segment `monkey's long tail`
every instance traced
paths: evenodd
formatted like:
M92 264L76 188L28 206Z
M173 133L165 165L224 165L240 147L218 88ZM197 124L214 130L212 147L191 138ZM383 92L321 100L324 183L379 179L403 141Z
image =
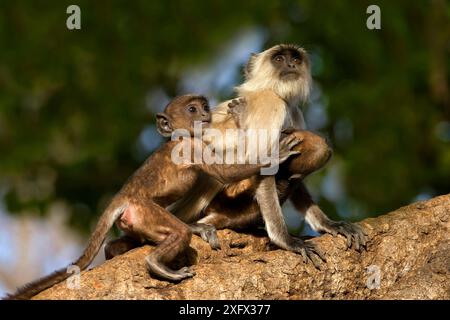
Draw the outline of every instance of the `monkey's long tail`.
M117 205L113 201L107 208L100 218L86 248L81 256L72 264L79 267L80 271L86 269L92 261L100 249L103 242L108 232L119 217L127 208L128 204L123 204ZM68 272L68 268L62 268L49 275L32 282L31 282L20 288L13 294L8 295L3 299L8 300L22 300L29 299L44 290L68 278L72 274Z

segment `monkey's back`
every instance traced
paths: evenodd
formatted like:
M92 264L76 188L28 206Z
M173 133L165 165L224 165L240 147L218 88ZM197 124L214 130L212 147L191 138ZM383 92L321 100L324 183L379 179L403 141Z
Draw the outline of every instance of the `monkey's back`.
M168 141L155 151L127 181L121 189L120 194L129 198L136 199L140 199L144 201L152 200L164 207L177 200L191 188L195 181L197 175L190 165L175 164L171 157L173 148L180 142L174 141Z
M278 96L273 90L265 89L264 90L254 91L244 91L239 94L247 99L247 111L245 115L243 126L246 129L266 129L268 130L273 129L280 130L283 126L287 112L287 107L285 101Z

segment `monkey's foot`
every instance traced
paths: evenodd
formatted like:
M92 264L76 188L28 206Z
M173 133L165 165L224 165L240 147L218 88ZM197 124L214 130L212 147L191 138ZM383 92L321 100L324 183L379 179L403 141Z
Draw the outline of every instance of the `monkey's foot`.
M325 256L323 254L314 244L310 242L306 242L301 239L293 237L290 237L289 243L286 245L285 249L291 251L301 254L303 258L303 262L308 264L309 260L314 266L316 268L320 270L320 266L321 262L326 262Z
M109 241L106 245L104 249L105 256L106 260L112 259L114 257L122 254L126 252L139 246L140 242L135 239L128 236L123 236L119 238Z
M219 240L217 235L217 231L215 227L212 225L201 223L194 223L189 225L191 232L201 237L204 241L208 242L212 249L213 249L217 250L221 248Z
M348 222L344 221L336 221L328 220L324 223L322 223L321 228L323 231L332 234L334 237L340 234L346 237L347 241L347 248L349 248L353 245L355 249L359 251L361 248L366 246L367 240L367 235L361 227L353 223Z
M178 270L177 270L173 272L178 275L180 280L182 279L189 278L190 278L196 275L196 274L191 267L184 267Z
M189 267L184 267L178 270L173 270L165 266L156 260L150 255L146 259L148 269L150 273L162 279L171 281L176 282L180 281L184 279L193 277L196 273Z

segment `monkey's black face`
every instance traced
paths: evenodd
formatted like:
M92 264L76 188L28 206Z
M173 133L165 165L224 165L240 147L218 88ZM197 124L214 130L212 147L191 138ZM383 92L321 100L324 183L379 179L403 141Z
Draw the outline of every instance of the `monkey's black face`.
M202 99L203 100L196 100L192 101L185 106L185 115L190 119L191 127L193 130L195 122L202 122L202 128L204 129L209 127L211 122L211 115L210 108L207 101Z
M300 77L302 72L301 71L303 66L304 60L302 53L296 50L292 49L283 49L273 54L271 58L271 62L274 67L278 72L280 79L289 81L292 80L298 80Z

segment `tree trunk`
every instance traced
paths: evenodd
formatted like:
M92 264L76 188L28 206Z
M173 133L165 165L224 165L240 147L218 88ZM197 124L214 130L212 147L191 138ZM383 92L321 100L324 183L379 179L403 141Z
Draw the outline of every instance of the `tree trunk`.
M364 220L360 224L368 234L370 240L365 251L359 252L353 249L346 250L346 240L341 236L323 235L312 240L326 255L327 262L323 264L322 270L317 270L310 264L304 264L300 255L275 248L270 245L267 237L259 235L240 234L230 230L218 231L222 249L215 251L195 235L190 246L194 248L178 259L178 267L186 263L194 264L196 276L176 284L154 279L147 272L144 258L152 250L152 246L144 246L112 259L93 269L81 273L79 289L69 289L65 281L37 295L34 299L450 299L450 194L407 206L385 215Z

